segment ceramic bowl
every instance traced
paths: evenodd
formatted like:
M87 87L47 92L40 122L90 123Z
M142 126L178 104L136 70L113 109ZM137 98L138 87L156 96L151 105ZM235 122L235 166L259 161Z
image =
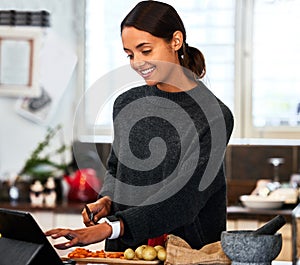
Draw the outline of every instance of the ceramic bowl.
M255 209L278 209L282 207L285 201L284 198L279 198L263 197L251 195L242 195L241 197L240 195L240 200L245 207Z

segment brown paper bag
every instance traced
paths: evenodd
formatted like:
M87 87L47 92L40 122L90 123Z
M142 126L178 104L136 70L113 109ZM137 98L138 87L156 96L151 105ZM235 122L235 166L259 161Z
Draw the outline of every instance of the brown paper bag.
M223 251L221 246L220 241L206 245L199 250L193 249L190 247L188 243L179 237L173 235L169 235L167 240L166 249L167 254L166 258L165 265L183 265L206 264L217 264L224 265L231 264L230 260Z

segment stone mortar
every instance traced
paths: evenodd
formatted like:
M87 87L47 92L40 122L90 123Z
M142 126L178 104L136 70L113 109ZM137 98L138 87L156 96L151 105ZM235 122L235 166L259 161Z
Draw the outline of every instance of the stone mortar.
M278 233L274 235L256 235L251 231L239 230L241 231L226 231L222 232L221 237L221 243L223 250L227 256L231 259L233 265L271 265L272 260L274 260L279 254L281 250L282 246L282 236Z

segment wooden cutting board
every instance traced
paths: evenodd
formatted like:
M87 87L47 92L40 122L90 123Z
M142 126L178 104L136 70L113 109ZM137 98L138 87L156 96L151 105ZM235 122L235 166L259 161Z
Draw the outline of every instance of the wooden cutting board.
M131 260L116 258L98 258L88 257L86 258L72 258L72 260L74 260L79 264L85 264L89 263L100 264L119 265L153 265L162 264L162 262L158 260L149 261L134 259L135 260ZM66 257L61 257L62 260L67 260L70 258Z

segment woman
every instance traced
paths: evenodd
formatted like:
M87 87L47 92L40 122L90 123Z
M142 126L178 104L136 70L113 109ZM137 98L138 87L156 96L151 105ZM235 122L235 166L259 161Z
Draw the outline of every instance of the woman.
M184 239L194 248L198 249L206 244L220 240L221 231L226 230L226 186L224 170L222 164L225 150L233 129L233 118L229 109L207 89L200 80L206 73L204 57L198 49L188 46L183 22L173 7L167 4L156 1L142 1L135 6L121 23L121 34L124 51L128 56L132 68L144 78L146 84L133 88L122 94L115 100L113 114L115 135L104 185L96 202L88 204L88 209L84 209L82 213L86 228L73 230L69 229L54 229L45 233L55 238L64 237L70 240L54 246L61 249L98 242L106 239L106 250L115 251L123 251L129 247L134 248L142 244L159 244L166 234L174 234Z

